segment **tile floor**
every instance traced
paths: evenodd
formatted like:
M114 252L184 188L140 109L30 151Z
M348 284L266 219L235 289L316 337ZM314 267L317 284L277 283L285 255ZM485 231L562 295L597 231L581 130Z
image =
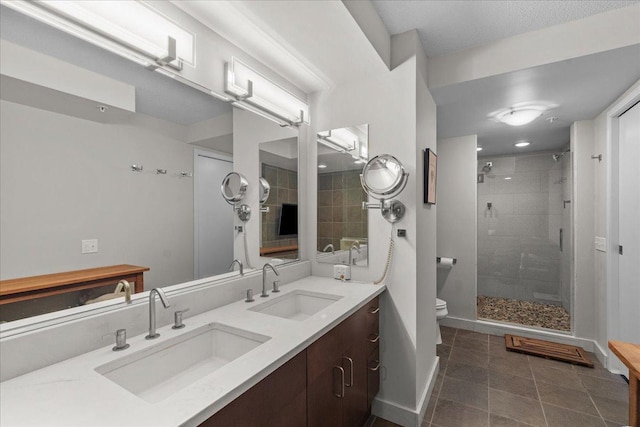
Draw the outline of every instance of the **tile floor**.
M440 370L422 426L427 427L540 426L557 427L624 426L628 421L628 386L622 377L610 373L602 367L594 355L590 355L596 366L591 369L506 351L503 337L491 336L464 330L442 327L443 345L438 345L437 352L440 357ZM391 427L396 425L378 418L373 425L377 427Z

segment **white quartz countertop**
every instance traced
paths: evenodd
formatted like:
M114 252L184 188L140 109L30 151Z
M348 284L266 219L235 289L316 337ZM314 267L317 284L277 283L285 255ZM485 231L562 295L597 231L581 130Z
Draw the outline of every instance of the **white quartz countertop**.
M128 338L130 349L118 352L112 351L113 344L0 383L0 423L3 427L20 426L196 426L205 420L286 362L385 289L384 285L377 285L355 282L341 282L330 278L310 276L281 287L281 292L266 298L255 297L255 303L246 303L242 300L184 320L185 328L173 331L170 324L157 329L161 337L150 341L144 339L145 334ZM269 337L270 339L242 356L158 402L151 403L135 395L97 372L95 368L157 345L212 323L218 323ZM303 290L330 294L342 297L324 309L302 321L285 319L249 310L259 304L285 295L296 290ZM43 342L40 351L45 352L52 343Z

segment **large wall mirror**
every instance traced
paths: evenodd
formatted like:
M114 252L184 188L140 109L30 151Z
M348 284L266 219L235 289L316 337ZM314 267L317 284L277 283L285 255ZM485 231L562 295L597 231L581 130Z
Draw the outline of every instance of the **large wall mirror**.
M369 157L368 134L368 124L361 125L323 131L316 134L318 153L317 164L318 168L317 239L317 249L316 258L319 263L346 264L368 266L368 211L362 209L362 203L368 200L360 182L360 174Z
M231 170L246 173L234 166L234 112L230 106L209 95L1 6L1 38L3 54L1 82L0 279L4 280L123 264L145 267L144 288L162 287L215 276L239 274L228 270L239 252L234 210L222 199L221 182ZM286 141L256 142L249 149L266 153L260 174L268 179L276 171L271 185L273 197L264 206L297 205L297 130ZM0 323L90 303L104 293L114 291L115 283L106 287L1 305ZM297 246L297 233L275 236L271 226L281 220L280 208L275 207L272 216L254 211L248 227L267 225L265 246ZM33 64L24 77L16 73L16 63ZM277 254L277 258L296 259L297 253ZM270 161L278 156L288 161L281 163ZM258 191L250 190L247 195L257 198ZM276 123L267 121L265 125L280 129ZM258 187L257 178L249 186Z

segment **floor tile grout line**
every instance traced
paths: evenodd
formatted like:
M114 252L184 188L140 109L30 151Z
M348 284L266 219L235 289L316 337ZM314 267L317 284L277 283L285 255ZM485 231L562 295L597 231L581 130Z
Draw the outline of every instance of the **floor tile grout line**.
M532 376L534 385L536 389L536 393L538 397L538 401L543 415L544 421L546 426L549 426L547 419L546 414L544 407L538 387L537 381L535 377L529 356L527 356L527 363Z

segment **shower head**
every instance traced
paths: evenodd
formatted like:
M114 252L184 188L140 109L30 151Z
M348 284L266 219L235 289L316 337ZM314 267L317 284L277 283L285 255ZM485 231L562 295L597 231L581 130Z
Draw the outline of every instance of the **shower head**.
M553 154L552 157L554 161L554 162L558 162L566 153L570 152L570 149L568 149L560 153Z

